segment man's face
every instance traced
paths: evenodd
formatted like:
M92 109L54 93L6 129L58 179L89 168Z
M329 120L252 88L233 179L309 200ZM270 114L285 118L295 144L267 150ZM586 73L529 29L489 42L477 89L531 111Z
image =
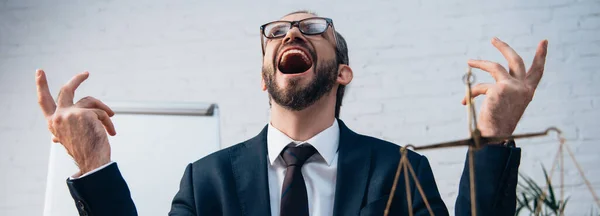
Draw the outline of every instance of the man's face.
M303 35L297 27L293 27L284 37L271 39L267 39L265 43L265 54L263 58L262 74L263 82L263 89L267 89L274 102L288 109L297 111L305 109L330 92L336 82L338 67L335 55L335 43L333 37L334 31L329 26L324 34L316 35ZM293 21L298 21L315 16L311 14L299 13L284 17L280 20Z

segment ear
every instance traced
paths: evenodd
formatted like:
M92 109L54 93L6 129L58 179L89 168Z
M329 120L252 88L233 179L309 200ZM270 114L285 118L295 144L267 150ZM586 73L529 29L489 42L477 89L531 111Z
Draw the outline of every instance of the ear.
M343 64L340 64L338 68L338 74L336 82L341 85L347 85L352 81L353 77L353 72L351 68L347 65Z
M265 82L264 77L261 73L261 87L262 91L266 91L267 89L266 83Z

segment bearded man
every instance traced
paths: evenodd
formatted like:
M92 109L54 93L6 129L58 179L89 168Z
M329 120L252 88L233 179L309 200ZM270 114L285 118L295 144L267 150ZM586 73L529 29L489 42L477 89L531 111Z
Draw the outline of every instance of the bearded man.
M356 133L349 129L339 117L345 87L353 80L353 71L349 64L347 44L341 34L335 30L332 19L321 17L309 12L301 11L287 14L279 20L260 26L263 58L262 75L262 90L268 92L271 109L270 121L258 135L246 141L214 153L188 165L183 175L179 191L172 200L170 215L184 216L199 215L287 215L382 215L387 203L400 155L396 144ZM66 180L80 215L138 215L128 187L115 162L111 161L109 144L107 136L116 134L110 118L115 112L99 100L88 96L73 104L74 91L89 76L87 72L77 75L62 88L56 104L49 92L45 73L39 69L36 75L40 105L47 119L55 141L63 144L80 168L80 172ZM531 99L543 72L548 41L540 42L531 69L526 71L523 60L505 43L494 37L492 43L509 61L508 71L497 63L481 60L468 60L469 66L489 72L497 82L472 87L472 96L486 95L479 117L479 128L483 136L510 136ZM517 176L521 152L511 140L505 142L489 145L474 153L477 191L477 210L479 215L514 215L515 211ZM412 151L407 154L432 210L436 215L448 215L448 211L440 195L427 158ZM411 179L409 190L399 186L393 197L390 215L408 215L407 192L410 196L413 215L430 215L425 203ZM471 215L469 179L469 169L464 169L455 206L455 215ZM404 185L404 177L400 177L398 185Z

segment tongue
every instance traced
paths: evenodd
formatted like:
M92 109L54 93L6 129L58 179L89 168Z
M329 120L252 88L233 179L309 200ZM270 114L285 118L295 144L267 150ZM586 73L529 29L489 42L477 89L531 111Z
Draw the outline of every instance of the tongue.
M282 73L287 74L292 74L301 73L307 71L311 66L311 64L306 61L305 60L301 54L288 54L280 61L279 65L279 69Z

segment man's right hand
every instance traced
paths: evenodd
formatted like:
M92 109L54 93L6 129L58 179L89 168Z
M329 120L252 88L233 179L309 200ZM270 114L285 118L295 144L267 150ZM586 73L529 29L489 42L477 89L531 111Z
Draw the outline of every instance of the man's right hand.
M111 154L107 133L112 136L117 135L110 117L115 114L108 106L99 100L92 97L85 97L74 104L73 101L75 91L80 84L90 76L88 72L78 74L62 87L58 95L57 104L50 93L46 76L43 70L36 70L36 77L38 102L42 110L47 121L49 130L53 135L53 142L62 144L75 161L80 170L76 177L109 163Z

